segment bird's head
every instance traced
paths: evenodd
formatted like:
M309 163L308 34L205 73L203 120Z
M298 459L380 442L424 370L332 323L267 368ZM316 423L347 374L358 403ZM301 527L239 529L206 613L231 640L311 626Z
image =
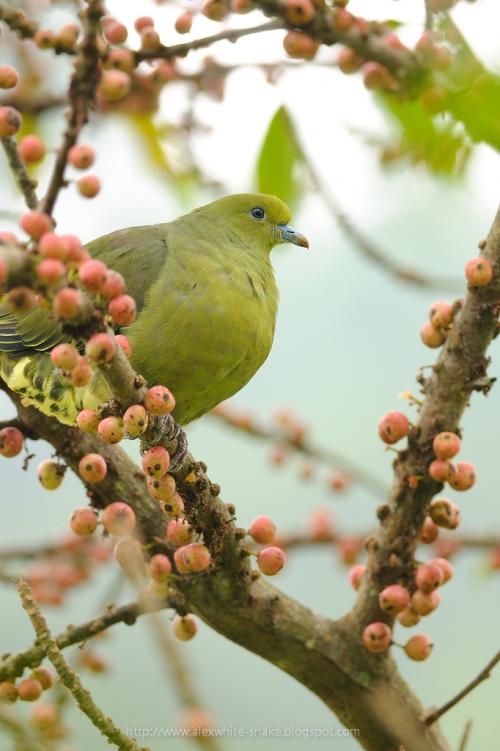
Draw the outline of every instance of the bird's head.
M244 246L255 251L269 253L274 246L283 243L290 243L307 248L309 244L305 236L295 230L289 225L291 214L287 206L277 197L261 193L253 194L248 193L231 195L218 200L200 210L210 210L217 225L218 232L237 239Z

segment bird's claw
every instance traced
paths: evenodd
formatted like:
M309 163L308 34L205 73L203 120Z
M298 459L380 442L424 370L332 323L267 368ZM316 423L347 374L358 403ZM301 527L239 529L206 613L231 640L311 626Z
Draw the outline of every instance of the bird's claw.
M178 425L170 414L155 417L154 422L150 423L147 437L149 445L155 445L167 443L177 442L176 448L170 459L170 470L178 469L184 463L188 450L187 438L185 433L182 428Z

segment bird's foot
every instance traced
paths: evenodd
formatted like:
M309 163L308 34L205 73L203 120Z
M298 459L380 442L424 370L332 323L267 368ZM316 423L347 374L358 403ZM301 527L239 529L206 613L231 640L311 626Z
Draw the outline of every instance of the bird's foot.
M148 444L155 445L176 442L176 448L170 459L170 470L176 470L183 464L188 452L188 446L186 434L182 428L178 425L170 414L155 417L148 430Z

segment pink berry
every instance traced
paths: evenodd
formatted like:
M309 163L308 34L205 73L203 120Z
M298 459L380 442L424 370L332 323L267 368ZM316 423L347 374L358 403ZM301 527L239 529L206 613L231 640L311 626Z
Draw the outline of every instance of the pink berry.
M168 470L170 463L170 457L168 452L164 447L158 446L154 446L147 450L142 456L141 465L145 474L153 478L159 478L164 476Z
M415 582L418 589L426 593L432 592L444 583L444 574L440 567L432 563L427 563L420 566L417 570L415 577Z
M38 136L32 135L28 135L21 139L18 147L21 158L27 163L32 164L37 163L43 160L46 154L46 149L44 143Z
M89 433L96 433L98 428L99 420L99 415L97 411L89 409L81 410L77 416L77 424L80 429L84 432Z
M122 419L114 416L110 416L100 421L98 427L98 434L105 443L112 444L118 443L125 437L125 433Z
M134 70L135 62L133 53L128 49L119 48L117 49L113 49L108 53L107 62L110 68L113 68L130 74Z
M50 231L43 234L39 240L38 247L40 254L46 258L52 258L64 261L67 259L68 253L68 245L64 238L51 231Z
M113 557L123 570L128 573L131 577L143 577L146 572L146 568L142 546L139 541L131 537L121 537L116 543L113 549Z
M106 477L107 471L107 465L105 459L99 454L92 453L84 456L79 463L79 472L80 476L85 482L94 484L102 481Z
M179 519L173 519L168 523L167 530L167 540L175 546L181 546L189 544L194 539L194 531L186 518L181 518Z
M0 89L9 89L13 88L17 85L19 78L17 71L13 67L9 66L0 66Z
M88 198L92 198L96 196L99 192L101 187L99 178L94 175L85 175L76 182L77 188L80 194L84 197ZM119 71L114 71L117 73Z
M395 443L408 434L409 430L409 422L407 416L403 413L396 411L391 411L382 417L379 423L378 429L380 438L386 443L391 444Z
M39 681L31 678L20 681L17 685L17 690L18 696L21 700L30 702L38 700L43 692L42 686Z
M125 289L125 282L122 275L114 270L108 269L107 271L105 280L99 290L102 295L108 299L116 298L120 295L122 295Z
M431 503L429 510L429 514L433 522L439 527L443 527L449 529L454 529L459 526L461 519L460 509L452 502L445 498L436 498Z
M441 432L434 437L433 444L433 448L434 452L439 459L444 460L451 459L460 451L461 443L459 436L451 432Z
M120 326L126 326L130 324L135 320L137 313L135 300L131 296L123 294L113 298L108 305L108 311L114 320L115 323Z
M475 484L476 478L476 471L474 465L468 462L461 461L457 463L450 474L449 483L456 491L465 491L470 489Z
M70 371L68 378L71 384L76 387L82 387L87 385L91 381L93 373L91 365L85 357L80 357L75 368Z
M79 357L78 351L74 345L67 343L63 343L56 346L51 352L50 356L53 363L59 368L63 370L70 370L76 367Z
M108 269L105 263L95 259L91 259L84 262L80 267L78 273L80 281L86 288L94 292L99 292L106 281Z
M197 543L190 543L190 544L177 548L174 554L174 559L176 566L180 573L198 573L207 569L211 562L211 556L209 550L204 545Z
M53 309L56 315L60 318L71 320L76 319L81 313L83 308L84 302L81 291L68 287L58 291L54 297L53 302Z
M119 537L123 537L130 536L136 525L136 520L135 511L127 504L119 501L109 504L104 510L102 516L103 525L106 531L110 534Z
M0 455L9 458L16 456L22 451L24 444L24 436L17 428L8 426L0 430Z
M154 21L152 17L146 16L142 16L137 18L134 22L134 26L135 30L139 33L146 27L154 27Z
M427 544L431 544L438 538L439 534L439 529L433 521L428 515L424 520L420 534L419 539L421 543Z
M39 666L33 670L30 677L36 680L41 684L44 691L50 689L54 685L55 681L55 677L53 672L49 669L43 666Z
M149 575L153 580L160 581L166 580L172 571L172 565L168 557L163 554L156 554L149 560L148 571Z
M50 735L50 731L59 730L59 724L60 714L58 708L55 704L44 703L40 703L35 706L31 715L30 721L38 732L43 735L44 734Z
M60 30L57 37L57 42L60 47L67 52L72 52L75 48L75 44L78 38L80 30L76 24L70 23L63 26Z
M435 328L440 329L449 327L453 320L453 307L450 303L443 301L437 301L430 306L429 313L430 321Z
M56 490L61 484L65 474L66 466L50 459L41 462L38 468L38 478L42 486L46 489L51 490Z
M191 31L193 20L193 15L190 11L186 11L177 17L175 24L175 28L178 33L181 34L189 33Z
M48 215L40 211L32 210L22 215L20 222L21 228L31 237L35 239L39 239L46 233L52 230L52 220Z
M407 608L410 602L410 594L406 588L397 584L386 586L379 594L378 601L381 609L391 614L395 614Z
M493 276L493 268L491 263L487 258L479 257L468 261L465 268L465 273L467 280L472 287L478 287L488 285Z
M412 608L417 614L425 616L428 615L436 609L440 602L440 595L436 590L426 593L418 589L412 594L411 603Z
M14 233L7 231L0 231L0 239L3 243L16 245L18 243L18 239L17 237Z
M132 353L132 348L129 338L121 334L115 335L115 340L118 345L128 359L129 359Z
M108 334L100 333L91 337L87 342L85 348L85 353L87 357L98 364L102 365L110 362L114 357L116 350L116 345L113 337Z
M160 385L150 388L146 394L144 402L146 408L148 412L154 415L163 415L172 412L175 406L175 399L171 391L163 386Z
M123 418L124 427L127 434L132 437L136 437L143 434L146 430L148 426L148 414L142 405L137 404L129 407L124 413Z
M178 517L183 513L185 508L183 500L177 492L167 500L161 502L161 506L165 514L169 516Z
M4 259L0 258L0 293L1 295L2 289L1 289L7 281L9 273L9 267L7 263Z
M392 633L390 628L386 623L380 622L372 622L365 627L362 636L362 640L365 647L371 652L377 654L386 651L391 644L392 640Z
M162 501L166 501L173 497L176 491L176 486L174 478L170 474L165 474L160 477L149 476L147 479L147 484L149 492L154 499Z
M280 548L273 546L262 549L257 556L257 563L261 572L269 576L274 576L283 568L286 559L284 551Z
M422 661L428 658L432 650L433 645L431 639L425 634L416 634L411 637L405 645L404 650L408 657L416 661Z
M193 638L197 631L197 625L195 619L190 615L185 616L176 616L173 625L173 632L175 637L180 640L187 641Z
M449 461L444 460L440 459L435 459L429 466L429 473L430 477L438 482L446 482L448 479L452 470L452 466Z
M106 25L104 32L104 35L108 41L112 44L123 44L127 39L128 35L128 31L125 25L114 21Z
M88 507L84 507L74 511L70 521L71 530L77 535L82 536L88 536L94 532L98 523L98 516L96 512Z
M54 48L57 40L55 34L49 29L39 29L35 34L33 38L36 45L38 47L41 49L49 49Z
M286 34L283 40L283 46L288 55L292 58L311 60L314 58L319 48L319 43L313 38L307 34L296 30L289 30ZM207 2L202 10L207 15L205 8L210 0L207 0Z
M397 619L402 626L407 627L411 627L417 624L420 620L420 616L410 607L408 607L397 614Z
M86 252L83 247L79 238L74 235L69 234L61 236L62 241L63 240L67 250L67 260L75 262L79 262L86 259Z
M430 560L428 565L438 566L436 567L440 568L443 575L443 584L447 583L453 576L454 571L451 563L447 559L440 557Z
M131 85L131 80L129 75L124 71L116 69L111 69L103 72L100 84L100 91L105 98L112 101L116 101L122 99L127 96L130 91Z
M18 698L18 694L16 686L14 684L7 681L3 681L5 682L0 682L0 705L5 704L12 704L16 702Z
M22 116L16 109L10 106L0 106L0 138L10 137L16 134L20 129L22 122Z
M66 267L62 262L54 258L46 258L39 263L36 268L36 274L41 282L48 285L57 283L62 279L66 272Z
M266 545L271 544L274 540L276 531L276 527L270 517L262 515L255 518L252 522L248 530L248 534L252 537L255 542Z
M445 342L445 336L441 329L437 329L429 320L420 328L420 333L422 341L428 348L438 348Z
M359 590L361 586L363 578L365 574L366 570L366 565L362 564L358 564L353 566L349 572L349 580L354 590Z
M74 167L81 170L87 169L92 166L95 160L95 154L94 150L91 146L87 145L75 144L70 150L68 154L68 162Z

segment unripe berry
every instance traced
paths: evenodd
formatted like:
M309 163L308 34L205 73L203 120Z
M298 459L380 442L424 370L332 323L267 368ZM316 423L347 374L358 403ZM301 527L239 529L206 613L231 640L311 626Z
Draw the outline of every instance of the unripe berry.
M39 666L33 670L30 677L38 681L41 685L43 690L48 690L54 685L55 681L55 677L53 672L49 669L43 666Z
M70 520L70 527L75 534L81 536L88 536L94 532L98 523L98 515L94 510L87 507L76 509L73 514Z
M129 407L124 413L123 418L124 427L127 434L131 437L135 437L143 434L146 430L148 426L148 414L143 406L137 404Z
M358 72L362 66L364 61L355 51L346 47L340 50L336 61L339 68L344 74L352 74Z
M135 577L144 576L146 572L146 568L142 546L138 540L127 536L119 539L116 543L113 549L113 557L124 571L131 577Z
M18 696L21 700L30 702L35 701L40 698L43 690L39 681L32 678L21 680L17 685L17 690Z
M99 415L97 411L89 409L81 410L77 416L76 421L78 426L83 432L90 433L96 433L98 428L99 420Z
M493 269L490 261L487 258L479 257L478 258L474 258L468 261L465 267L465 273L467 280L472 287L478 287L488 285L493 276Z
M156 581L166 581L172 570L172 565L168 557L163 554L155 554L150 560L148 566L148 573L151 578Z
M248 533L256 543L266 545L271 544L274 540L276 531L276 527L270 517L262 515L255 518L249 526Z
M311 0L287 0L285 4L285 16L289 23L294 26L300 26L309 24L313 19L315 15L315 9Z
M21 139L18 148L19 152L23 160L28 163L38 163L45 157L46 149L42 140L37 135L28 135Z
M355 21L355 17L349 12L342 9L338 9L333 18L333 26L336 31L346 31L354 25Z
M168 470L170 463L170 457L168 451L164 447L158 446L154 446L147 450L142 456L141 465L145 474L153 478L159 478L164 476Z
M122 419L114 416L110 416L100 421L98 427L98 433L103 441L109 444L114 444L120 442L125 437L125 433Z
M436 328L429 320L420 328L420 334L423 344L430 348L438 348L445 342L445 336L442 330Z
M250 12L255 9L255 5L253 0L231 0L230 6L231 12L240 14L244 14Z
M190 11L186 11L177 17L175 24L175 28L178 33L181 34L189 33L191 31L193 20L193 15Z
M24 435L15 427L8 426L0 430L0 455L9 458L16 456L21 452L24 444Z
M43 49L50 49L55 47L56 41L56 37L52 30L48 29L39 29L35 34L33 38L35 43L38 48Z
M85 348L85 353L87 357L98 364L103 365L110 362L114 357L116 350L116 345L113 337L108 334L100 333L91 337L87 342Z
M113 318L115 323L120 326L126 326L132 323L135 319L137 314L135 301L131 296L123 294L116 297L111 300L108 306L108 312Z
M439 529L433 521L428 515L424 520L424 522L420 534L419 539L421 543L427 544L431 544L438 538L439 534Z
M59 368L63 370L71 370L78 364L79 354L75 346L69 343L63 343L56 346L51 352L50 356L53 363Z
M75 368L69 371L68 379L73 386L78 387L86 386L91 381L93 373L91 365L85 357L80 357Z
M112 44L122 44L126 41L128 36L128 32L126 26L118 22L114 21L106 25L104 32L104 35L108 41Z
M79 290L68 287L60 290L55 294L53 301L53 310L58 317L69 320L72 320L78 317L82 312L84 301L82 294Z
M410 607L409 607L397 614L397 619L400 624L405 627L411 627L417 624L420 620L420 616Z
M190 615L185 616L176 616L173 623L173 633L176 638L183 641L187 641L193 638L197 631L197 625L195 619Z
M5 682L0 682L0 706L3 704L14 704L18 697L17 687L14 684L7 681L3 681Z
M446 90L440 86L431 86L422 93L420 100L423 110L431 115L435 115L445 111L447 105L448 95Z
M147 485L150 495L157 500L166 501L173 497L176 491L176 486L174 478L170 474L166 474L160 477L147 477Z
M439 593L435 590L429 593L425 593L418 588L413 594L411 600L411 607L417 614L425 616L428 615L438 607L441 599Z
M36 272L37 276L41 282L48 285L57 283L62 279L66 272L66 266L60 261L54 258L45 258L36 266Z
M165 514L169 516L178 517L184 512L184 504L183 500L177 492L167 500L161 502L161 506Z
M78 38L80 30L76 24L70 23L62 27L57 36L57 43L64 51L69 52L74 51L76 42Z
M68 256L68 245L64 238L50 231L43 234L38 243L38 252L45 258L52 258L64 261Z
M434 437L433 444L433 448L434 452L439 459L446 460L454 457L460 451L461 443L459 436L451 432L441 432Z
M209 551L204 545L197 543L191 543L177 549L174 554L174 561L177 568L180 573L198 573L207 569L211 562L211 556Z
M108 268L105 263L95 259L91 259L86 261L79 267L78 274L80 282L88 289L94 292L99 292L107 280Z
M269 576L274 576L283 568L286 559L284 551L280 548L274 546L270 546L260 551L257 556L257 563L261 572Z
M57 489L61 484L64 477L66 466L51 460L43 460L38 467L38 479L43 487L49 490Z
M410 600L410 594L406 588L398 584L394 584L386 587L379 593L378 600L380 608L385 611L391 614L395 614L403 610L409 606Z
M468 462L462 461L455 464L448 480L449 484L457 491L465 491L470 489L475 484L476 478L476 471L474 465Z
M362 564L358 564L353 566L349 572L349 580L354 590L359 590L361 586L363 577L366 571L366 565Z
M16 109L10 106L0 106L0 138L9 137L15 135L21 127L22 121L22 116Z
M28 287L20 286L11 289L8 293L5 301L9 311L16 315L21 315L28 312L34 308L36 300L33 291Z
M48 215L40 211L32 210L22 215L20 222L21 228L31 237L35 239L39 239L46 233L52 229L52 220Z
M460 509L456 505L446 498L437 498L432 501L429 510L429 514L432 520L437 526L449 529L454 529L458 527L461 520Z
M194 531L187 519L183 518L178 519L173 519L168 523L167 530L167 540L175 546L181 546L189 544L194 539Z
M124 98L129 94L131 86L131 80L129 75L121 70L113 69L103 71L103 72L100 84L100 91L105 98L112 101L117 101Z
M107 471L107 465L105 459L100 454L90 453L81 458L79 465L79 472L80 476L85 482L94 484L102 481L106 477Z
M135 30L139 33L146 27L154 27L154 21L152 17L146 16L142 16L137 18L134 22L134 26Z
M88 198L92 198L96 196L99 192L101 187L99 178L94 175L85 175L76 182L77 188L80 194L84 197Z
M76 144L69 150L68 157L68 161L74 168L82 170L87 169L92 166L95 160L95 151L90 145Z
M130 341L126 336L119 334L115 335L115 340L118 345L128 359L129 359L132 353L132 347Z
M319 43L309 35L295 30L289 30L285 36L283 42L283 46L288 55L292 58L311 60L315 57L319 47Z
M447 583L453 576L454 571L451 563L447 559L440 557L430 560L428 565L432 565L440 568L442 572L443 576L443 584Z
M100 294L109 299L115 298L123 294L125 287L125 282L122 275L114 270L108 269L106 275L105 281L101 286L99 290Z
M110 50L107 58L107 62L110 67L130 74L134 69L134 56L131 50L118 48Z
M422 661L428 658L432 650L433 645L431 640L426 634L416 634L410 638L404 647L404 651L411 660Z
M377 62L369 61L362 66L363 82L366 88L370 90L385 89L389 89L393 88L395 80L387 68L383 65Z
M118 501L106 506L102 514L102 520L105 530L111 535L119 537L126 537L131 535L136 525L136 518L135 513L129 505L123 502Z
M451 325L453 318L453 307L450 303L443 301L437 301L430 306L429 313L430 321L435 328L446 328Z
M19 78L17 71L13 67L9 66L0 66L0 89L10 89L16 86L18 82Z
M386 623L380 622L373 622L368 624L363 631L362 640L365 647L371 652L377 654L387 650L392 641L392 633L390 628Z
M201 11L205 16L211 20L216 21L221 21L226 18L229 12L229 9L226 3L221 0L206 0L202 6Z
M440 567L432 563L427 563L420 566L417 570L415 577L415 582L418 589L425 593L432 592L444 583L444 574Z
M409 422L407 416L403 413L396 411L391 411L382 417L378 426L379 437L387 444L394 444L407 435L409 431Z
M452 467L451 462L440 459L435 459L429 466L429 473L430 477L438 482L446 482L448 479L452 471Z
M164 386L158 385L150 388L147 392L144 400L144 404L148 412L153 415L163 415L172 412L175 406L175 400L174 396L170 390Z

